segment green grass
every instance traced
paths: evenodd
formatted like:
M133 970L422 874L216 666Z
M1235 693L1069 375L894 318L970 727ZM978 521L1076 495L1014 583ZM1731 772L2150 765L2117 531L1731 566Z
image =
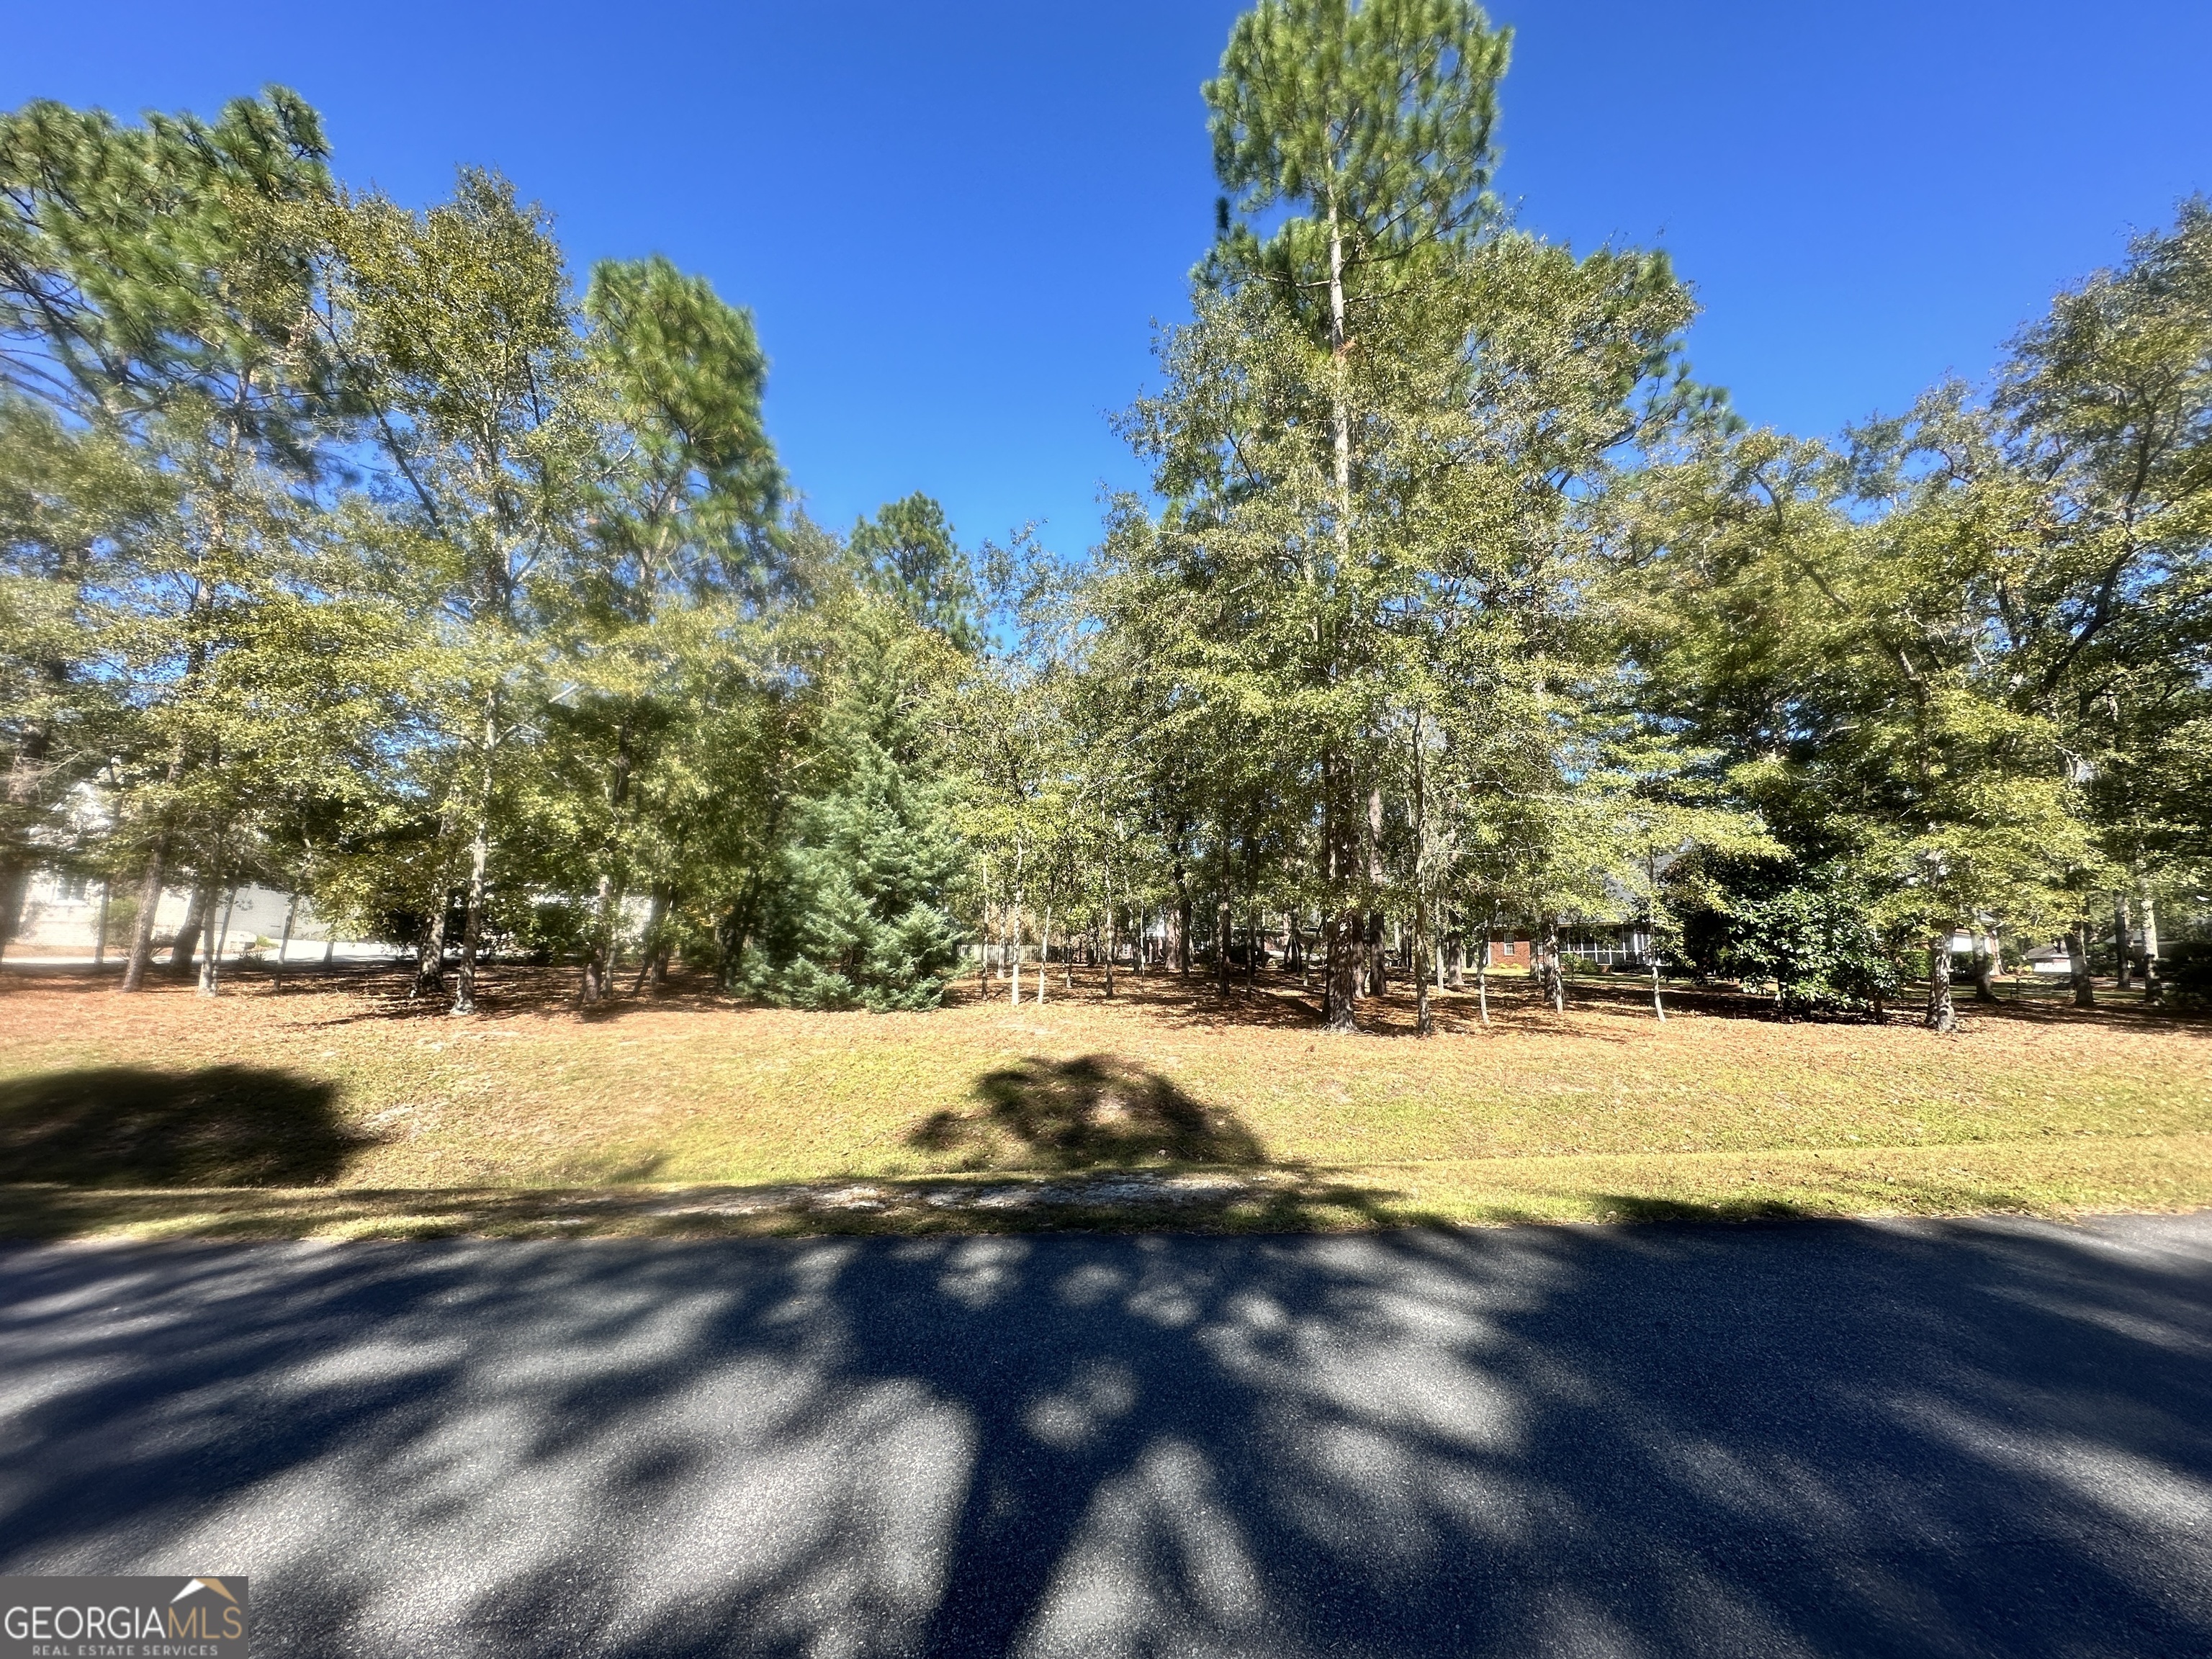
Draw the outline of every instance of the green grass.
M2084 1016L2047 997L1969 1012L1967 1030L1942 1039L1907 1024L1777 1024L1741 998L1684 999L1662 1026L1632 986L1584 985L1567 1016L1553 1016L1509 981L1483 1030L1468 997L1445 997L1438 1036L1412 1038L1408 999L1369 1006L1374 1034L1325 1037L1281 980L1249 999L1149 981L1108 1003L1091 983L1036 1006L971 1001L923 1016L811 1015L733 1007L698 994L580 1019L547 975L502 975L484 1015L459 1022L400 1000L400 981L368 975L272 994L257 981L210 1005L177 988L125 999L81 975L8 975L0 999L0 1229L14 1236L343 1236L468 1232L769 1232L1162 1224L1243 1229L1607 1218L2171 1209L2212 1204L2212 1027L2116 1006ZM1211 1170L1215 1186L1166 1191L1148 1180Z

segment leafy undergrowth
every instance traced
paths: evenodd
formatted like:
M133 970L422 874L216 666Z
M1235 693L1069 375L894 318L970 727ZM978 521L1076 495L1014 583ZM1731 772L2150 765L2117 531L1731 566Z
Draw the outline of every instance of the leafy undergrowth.
M1170 1225L1232 1229L1333 1228L1431 1222L2179 1208L2212 1204L2212 1025L2157 1018L2126 1002L2081 1014L2048 997L1968 1010L1966 1030L1940 1039L1910 1024L1781 1024L1749 998L1683 994L1662 1026L1633 984L1586 982L1564 1017L1545 1011L1517 979L1497 987L1491 1028L1477 1024L1472 995L1443 995L1437 1036L1413 1039L1409 995L1365 1005L1369 1034L1325 1036L1293 978L1271 975L1250 994L1125 977L1109 1002L1091 975L1018 1008L973 994L927 1015L810 1014L734 1006L697 987L579 1017L562 976L512 969L495 974L484 1012L461 1021L404 999L404 979L380 971L237 985L212 1003L171 985L126 998L83 973L8 972L0 987L0 1231L11 1235L402 1236L441 1233L735 1233Z

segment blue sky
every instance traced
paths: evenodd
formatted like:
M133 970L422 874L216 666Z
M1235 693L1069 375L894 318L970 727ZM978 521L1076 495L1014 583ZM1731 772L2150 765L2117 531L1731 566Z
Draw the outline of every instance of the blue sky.
M1048 544L1073 552L1095 535L1098 485L1142 482L1105 420L1146 381L1152 321L1181 314L1186 273L1210 235L1213 189L1198 87L1219 58L1236 0L1114 0L1112 4L669 4L266 3L109 3L14 9L0 64L0 105L41 95L118 110L200 108L275 80L296 87L325 112L341 175L418 204L445 192L457 162L495 165L554 211L573 261L663 251L755 311L772 363L768 416L788 469L818 515L834 523L915 488L939 495L969 543L1036 518ZM1496 8L1518 36L1504 97L1502 189L1528 228L1584 248L1603 240L1667 246L1706 307L1690 343L1695 365L1752 419L1812 434L1904 403L1946 371L1985 374L2004 338L2060 285L2118 256L2128 228L2156 226L2188 191L2212 189L2212 3L2114 0L2088 9L2033 1L1528 0Z

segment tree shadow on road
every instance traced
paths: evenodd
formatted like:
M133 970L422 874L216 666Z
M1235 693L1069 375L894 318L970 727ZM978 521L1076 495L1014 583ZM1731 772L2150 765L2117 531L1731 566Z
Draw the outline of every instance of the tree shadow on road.
M730 1243L46 1251L0 1258L0 1328L21 1395L0 1518L0 1570L126 1570L211 1548L253 1577L258 1613L283 1652L372 1650L406 1629L410 1651L500 1656L1322 1654L1984 1654L2076 1659L2203 1650L2212 1638L2212 1552L2197 1534L2212 1480L2212 1254L2174 1228L2131 1237L2026 1224L1409 1231L1340 1238L988 1237Z

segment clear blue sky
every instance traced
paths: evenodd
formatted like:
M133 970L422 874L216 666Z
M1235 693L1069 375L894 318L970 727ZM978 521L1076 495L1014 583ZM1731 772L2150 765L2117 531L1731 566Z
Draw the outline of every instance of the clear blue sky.
M92 6L14 7L0 63L0 105L42 95L117 109L214 108L225 96L283 81L323 110L342 176L419 204L444 192L457 162L495 165L554 211L573 261L663 251L755 311L772 363L768 415L787 467L819 516L834 523L915 488L939 495L968 542L1038 518L1049 544L1073 552L1096 533L1097 485L1141 482L1105 422L1147 379L1152 320L1180 315L1186 272L1209 238L1213 194L1198 85L1218 61L1237 0L1110 0L1109 3L570 4L102 0ZM2212 191L2212 4L2206 0L2113 0L2085 9L2034 0L1500 0L1518 40L1504 100L1502 188L1529 228L1584 247L1607 238L1668 246L1705 303L1691 355L1750 419L1811 434L1903 404L1943 372L1986 373L2002 339L2063 283L2116 257L2128 228L2155 226L2190 190Z

